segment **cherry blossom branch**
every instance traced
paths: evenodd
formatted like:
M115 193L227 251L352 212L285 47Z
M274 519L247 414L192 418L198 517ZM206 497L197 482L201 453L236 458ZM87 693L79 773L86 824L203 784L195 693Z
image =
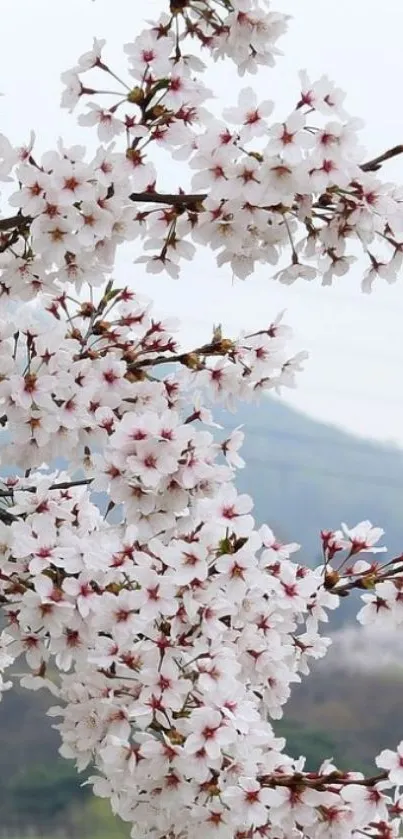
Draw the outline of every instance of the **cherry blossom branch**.
M190 207L202 204L209 193L191 194L182 193L176 194L169 193L165 194L149 192L134 192L129 195L130 200L134 202L163 204L167 204L178 207ZM384 162L397 156L403 153L403 143L393 147L380 155L361 165L362 171L371 172L379 170ZM31 225L33 219L20 213L4 219L0 219L0 232L9 230L15 228L20 228Z
M360 590L373 590L376 584L380 583L388 579L392 579L403 572L403 566L402 561L403 557L399 556L382 566L377 568L373 568L369 570L341 585L338 584L343 578L338 572L330 568L325 575L324 586L329 593L345 596L351 591L355 589ZM386 571L387 566L392 566Z
M178 208L195 207L203 202L207 198L207 193L201 194L165 194L144 192L142 193L133 193L129 195L129 199L134 202L158 204L168 204ZM28 227L33 221L32 217L19 214L6 218L0 220L0 233L11 229Z
M184 208L196 207L201 204L208 197L208 193L201 193L189 194L183 193L175 194L169 193L165 194L149 192L134 193L129 194L129 199L134 202L161 204L168 204L175 207ZM378 156L360 166L362 171L372 172L379 170L384 162L403 153L403 145L397 145ZM0 232L15 228L20 228L31 225L33 219L29 216L25 216L20 213L14 216L0 220Z
M362 591L364 590L369 591L374 589L375 585L389 579L393 579L397 574L401 574L403 571L403 565L400 565L384 574L381 574L376 576L369 575L370 581L366 582L365 576L350 581L337 588L337 584L331 587L325 586L329 592L338 595L345 595L355 589Z
M91 477L87 479L82 479L78 480L55 483L49 486L49 490L66 490L78 486L82 486L91 484L93 480ZM0 490L0 498L13 497L15 492L29 492L34 493L37 491L37 487L32 486L28 487L20 487L12 488L8 490Z
M144 367L152 367L158 365L176 362L183 364L192 369L196 369L200 366L199 356L223 356L228 355L234 348L233 342L229 339L221 339L202 346L191 351L171 356L158 356L155 358L144 359L128 364L128 370L133 372Z
M368 787L372 787L388 778L388 772L384 771L374 776L367 778L357 779L353 777L343 776L342 772L336 770L326 775L315 775L310 777L298 772L291 776L287 777L276 774L261 776L259 780L262 786L269 787L286 787L291 788L302 785L308 788L322 790L328 785L332 785L347 786L351 784Z
M403 151L399 145L357 167L354 129L341 150L338 140L345 125L339 94L330 81L315 83L301 77L302 105L342 120L336 130L306 125L303 113L272 130L266 119L273 105L258 106L252 90L236 109L235 128L220 136L220 157L215 119L202 105L211 94L181 51L183 39L196 40L216 58L228 56L243 72L271 62L288 17L276 12L266 27L267 3L229 0L166 0L171 12L125 47L135 85L131 88L104 63L100 39L64 77L63 105L74 108L83 95L107 94L84 85L80 74L100 68L124 86L109 109L90 102L79 123L97 128L103 146L91 164L63 145L37 164L31 153L34 140L17 151L2 141L2 173L13 173L18 185L18 214L0 220L3 320L8 324L8 297L15 306L34 300L28 325L2 329L0 345L2 417L9 438L4 456L22 478L1 479L0 522L9 525L0 563L0 606L6 606L5 630L0 634L0 699L5 669L23 654L33 677L22 682L35 689L42 680L51 690L55 668L62 721L55 726L78 765L96 764L120 815L130 812L142 836L156 831L169 838L190 832L197 821L202 835L250 836L271 829L271 807L281 806L272 822L285 834L307 830L316 839L335 826L340 839L355 835L388 837L401 810L382 789L402 780L403 744L378 756L373 777L338 770L327 762L315 772L297 771L267 720L280 716L292 682L306 671L305 661L325 655L329 639L322 639L319 626L335 603L328 593L347 596L352 589L361 591L371 621L385 607L400 625L395 603L403 597L403 556L384 562L355 561L359 553L371 552L384 531L368 522L321 535L325 566L311 569L292 562L295 544L280 545L268 525L255 530L252 498L238 492L233 482L244 434L239 428L215 435L196 424L217 425L199 393L188 403L194 380L226 407L270 387L292 386L306 354L287 355L288 328L277 318L268 329L230 340L217 325L202 346L183 352L166 318L153 319L150 303L134 287L116 288L112 279L115 247L139 235L144 242L146 271L179 274L179 262L198 252L187 236L218 251L217 265L229 265L238 278L253 274L256 262L277 263L286 249L292 264L274 276L286 284L322 274L324 285L347 271L354 257L344 253L344 241L353 236L363 243L369 262L364 288L368 291L376 273L390 281L400 271L403 246L393 224L403 213L395 186L382 187L372 172ZM202 154L193 156L190 169L200 169L195 185L207 192L161 193L145 185L161 183L158 168L146 155L151 142L195 148L195 122L204 130ZM92 495L99 479L108 492L104 515ZM264 156L244 146L271 131ZM56 454L70 464L64 472L50 472ZM121 154L109 153L111 138L123 134ZM118 120L118 110L128 102L140 111ZM142 765L135 785L125 757ZM137 743L135 720L144 719L145 742ZM175 375L158 376L158 366L175 362ZM298 822L299 804L313 811L303 825ZM380 235L388 257L371 252ZM122 509L118 523L106 520L113 509ZM176 757L187 765L187 773L176 772ZM192 371L192 381L180 374L180 364ZM318 268L303 264L304 257L318 260ZM305 149L303 130L313 134ZM44 309L53 319L42 327ZM204 230L192 235L200 217ZM82 288L89 283L88 299L83 301ZM294 246L299 226L304 238ZM331 563L340 550L345 560ZM210 200L216 212L206 212Z

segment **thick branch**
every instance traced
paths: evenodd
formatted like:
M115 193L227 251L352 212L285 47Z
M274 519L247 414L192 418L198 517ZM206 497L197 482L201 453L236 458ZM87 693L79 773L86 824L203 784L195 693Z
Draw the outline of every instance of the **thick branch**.
M403 153L403 145L397 145L375 158L362 165L360 168L364 171L370 171L368 172L378 171L381 167L383 162L384 162Z
M207 198L207 193L201 194L165 194L146 192L144 193L133 193L129 195L130 200L145 203L167 204L178 207L191 207L202 203Z
M0 508L0 522L2 522L6 525L8 526L12 524L13 522L18 520L18 517L12 514L7 510L3 508Z
M19 214L5 219L0 219L0 232L6 231L13 228L19 228L24 227L30 224L34 220L30 217Z

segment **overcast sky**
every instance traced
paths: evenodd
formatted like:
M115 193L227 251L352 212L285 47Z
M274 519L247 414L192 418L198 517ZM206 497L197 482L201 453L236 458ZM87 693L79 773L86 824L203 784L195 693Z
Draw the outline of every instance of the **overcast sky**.
M361 265L329 289L301 280L291 287L283 287L270 279L272 271L269 265L247 281L233 284L230 271L217 270L210 254L203 252L176 282L168 277L146 275L128 256L119 260L117 275L153 298L162 314L175 314L188 323L184 338L198 340L210 337L212 323L221 320L228 334L236 334L240 329L266 325L281 309L287 309L286 322L295 328L296 347L310 351L310 357L296 391L284 391L285 400L320 419L333 422L361 435L403 444L403 280L390 287L379 279L371 296L360 293ZM347 91L346 109L353 115L363 117L367 125L361 134L370 158L403 140L403 100L400 89L403 67L401 36L403 28L403 4L397 0L366 0L365 4L345 0L310 0L302 5L298 0L278 0L272 8L295 15L281 46L285 53L274 70L264 70L251 81L259 96L277 101L277 114L287 115L299 91L297 71L305 67L313 80L325 72ZM75 117L59 110L61 86L60 73L74 65L79 55L91 47L93 35L107 38L107 63L123 71L125 63L121 45L135 37L141 29L143 17L153 17L168 4L161 0L94 0L69 0L65 3L46 0L1 0L0 59L0 89L5 95L0 100L0 130L16 142L26 140L32 127L36 132L40 150L53 147L61 134L68 143L92 141L90 131L77 127ZM236 103L236 89L250 83L250 79L239 81L230 63L217 65L209 78L224 106ZM403 182L403 157L383 167L383 178Z

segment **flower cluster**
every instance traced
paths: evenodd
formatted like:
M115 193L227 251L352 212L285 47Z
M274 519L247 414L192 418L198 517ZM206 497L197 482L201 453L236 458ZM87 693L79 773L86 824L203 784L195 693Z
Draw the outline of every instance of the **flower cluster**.
M89 101L86 113L79 117L80 124L98 124L99 139L111 139L125 130L137 132L128 153L149 194L156 192L156 180L151 180L146 156L158 146L180 160L188 158L190 168L197 170L191 182L192 194L166 197L166 208L159 214L157 205L140 213L144 248L155 252L149 257L141 257L150 272L165 270L178 277L180 260L192 258L195 241L216 250L218 267L228 262L235 276L243 279L252 274L258 264L281 265L284 251L289 254L288 263L273 275L286 285L300 278L311 280L320 275L324 285L347 273L356 256L358 244L369 260L362 287L369 292L377 275L393 283L401 266L402 195L394 185L381 183L376 176L378 160L366 162L357 138L361 122L348 116L343 107L344 95L326 76L313 83L303 71L300 75L300 89L293 112L274 124L269 119L275 103L258 101L251 86L241 91L237 107L224 108L221 121L209 114L204 104L211 94L198 77L204 66L199 56L189 56L182 51L189 36L215 57L229 55L242 73L255 71L260 64L272 64L276 40L286 30L286 17L260 8L250 2L223 4L230 14L222 18L212 2L208 11L195 2L174 4L172 17L164 16L125 48L129 58L129 72L135 77L136 87L123 83L123 100L115 100L108 113ZM96 91L80 82L81 75L95 68L111 74L100 53L104 43L95 42L93 51L82 58L74 71L75 95L64 97L63 104L72 106ZM116 114L130 103L136 114L119 118ZM157 194L159 204L164 196Z
M105 42L99 41L64 75L63 107L86 103L78 124L96 128L102 145L89 161L84 147L58 148L36 159L33 139L17 149L0 136L0 179L11 183L9 204L17 214L0 219L0 422L2 429L0 508L0 601L6 622L0 637L0 694L11 686L6 672L18 658L27 664L20 683L30 689L47 688L58 703L50 710L61 736L61 754L89 773L95 794L109 798L116 813L132 824L132 836L156 838L283 839L344 839L360 832L377 839L397 838L401 829L402 746L378 755L379 774L371 778L337 769L329 760L315 771L304 771L304 759L291 759L275 729L294 683L309 673L311 661L324 656L331 641L320 634L320 625L352 588L364 591L360 622L402 623L403 568L400 559L368 561L384 532L369 522L322 533L323 564L313 570L291 560L299 545L280 543L267 525L256 526L251 497L238 493L234 481L244 434L239 427L226 434L214 421L210 405L218 400L227 407L294 384L306 356L288 349L291 332L280 316L257 331L229 339L218 325L204 345L182 349L175 322L156 317L150 301L112 279L115 254L121 244L138 240L147 271L178 276L182 259L192 259L199 244L216 251L218 267L228 263L237 277L246 278L259 262L279 267L276 276L284 283L321 276L324 284L347 272L355 254L346 246L358 241L370 259L364 287L369 289L376 274L393 281L401 263L402 192L374 176L387 154L365 164L357 140L358 123L344 113L344 95L325 76L312 83L303 72L294 111L280 122L270 122L273 102L258 102L251 87L217 119L205 107L211 93L202 83L203 57L232 59L241 75L273 64L288 20L261 0L170 0L165 12L126 47L129 80L121 81L104 59ZM158 192L160 150L188 164L191 191ZM90 80L99 73L109 80L112 90L98 90Z
M99 475L108 475L106 490L112 475L114 490L123 484L161 491L164 479L173 498L176 489L189 490L213 477L220 482L232 476L230 468L213 466L216 457L224 452L228 465L241 442L239 429L229 440L216 443L208 429L198 430L194 424L211 425L212 417L201 401L201 396L233 406L236 400L251 400L267 390L293 385L296 372L301 369L306 354L292 355L286 350L291 331L278 318L264 330L234 339L223 338L216 329L211 341L188 352L180 352L175 336L176 321L154 318L151 303L127 288L118 289L109 284L98 303L77 300L64 294L57 296L37 295L46 311L37 305L19 314L11 310L12 323L3 321L0 336L0 399L1 423L8 437L3 458L4 463L40 465L59 455L71 464L92 470L94 463L91 455L103 450L97 461ZM181 367L182 372L175 376L164 369L171 363ZM182 493L179 507L186 507L187 499Z
M59 684L48 684L64 703L50 712L61 717L62 754L83 769L95 759L99 775L92 779L96 791L108 788L117 813L134 822L146 833L155 817L150 836L188 829L195 819L207 825L213 812L219 813L229 836L239 830L300 821L302 806L310 827L322 827L321 807L334 800L334 793L303 794L295 802L288 788L277 790L269 780L274 776L289 781L303 768L284 753L284 740L277 738L265 715L278 719L290 693L290 685L309 671L309 660L324 655L329 642L318 635L318 624L337 603L337 597L324 588L321 570L312 571L289 561L297 545L279 545L267 525L255 530L250 497L239 495L230 483L213 497L200 499L177 523L174 536L159 521L163 533L140 539L129 508L121 524L108 524L91 500L87 486L68 486L67 475L33 473L13 484L13 503L8 510L16 519L3 529L2 596L7 602L7 652L11 661L22 654L33 674L22 680L28 688L47 683L48 664L52 660L61 674Z

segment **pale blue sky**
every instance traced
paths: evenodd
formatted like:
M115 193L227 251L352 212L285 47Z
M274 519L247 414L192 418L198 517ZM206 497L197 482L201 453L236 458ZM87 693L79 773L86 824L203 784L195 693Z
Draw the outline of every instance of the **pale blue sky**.
M292 287L284 287L270 280L271 268L260 269L255 277L233 285L230 272L216 269L210 255L204 251L178 281L147 275L126 256L119 260L117 275L154 298L163 313L177 315L187 323L183 338L201 340L209 335L212 323L221 320L229 333L264 324L286 307L288 323L296 329L296 347L308 349L311 355L296 391L284 391L285 400L321 419L335 423L363 435L403 443L403 278L393 287L378 281L371 296L362 295L359 289L361 271L359 265L331 289L300 281ZM313 79L325 72L347 91L346 109L353 115L365 118L366 127L361 135L370 157L403 140L403 98L399 93L403 67L401 36L403 25L403 4L393 0L353 3L349 0L310 0L302 5L295 0L280 1L272 7L296 16L281 44L285 54L275 70L265 70L251 80L260 97L274 99L278 106L277 113L286 115L298 92L298 70L305 67ZM123 71L125 64L121 45L138 34L143 16L152 17L165 6L163 0L129 3L125 0L70 0L66 3L43 0L2 0L2 22L0 34L0 90L6 95L0 99L0 130L16 142L28 139L30 128L35 128L40 149L52 147L60 134L69 142L94 142L89 131L77 127L75 117L59 110L60 73L74 64L78 56L92 46L92 36L107 37L109 63ZM225 107L236 102L236 88L250 83L250 79L239 81L230 63L217 65L209 78ZM403 157L384 167L384 179L403 182Z

